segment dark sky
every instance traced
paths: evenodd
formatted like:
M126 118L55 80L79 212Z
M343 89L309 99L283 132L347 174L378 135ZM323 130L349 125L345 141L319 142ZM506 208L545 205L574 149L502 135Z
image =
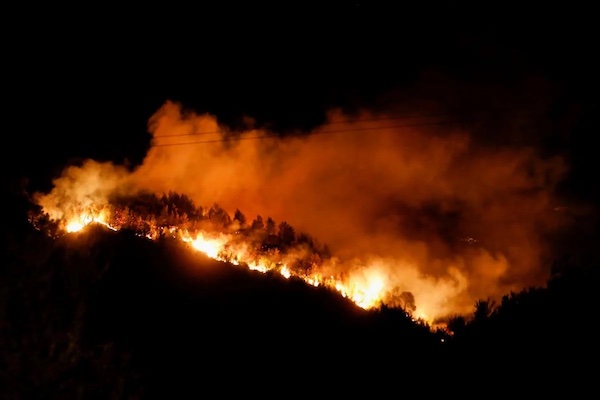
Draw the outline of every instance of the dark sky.
M71 9L51 5L33 9L13 9L4 17L12 22L5 38L4 89L6 144L11 156L4 160L12 176L26 176L37 185L43 185L67 163L82 158L140 163L150 142L146 124L150 116L168 99L200 112L208 112L235 127L246 116L282 132L294 128L308 129L325 121L325 110L339 106L350 112L361 108L392 109L424 114L441 111L458 116L487 114L494 127L505 123L515 111L531 110L542 113L531 133L505 137L490 133L481 137L490 144L515 141L566 154L573 170L564 190L595 200L600 191L591 171L597 164L594 143L598 128L598 63L595 59L596 28L589 8L510 8L504 3L486 3L486 8L472 9L448 5L391 5L386 2L333 2L326 6L290 1L278 5L255 3L242 4L222 2L217 5L148 8L135 10L91 8Z

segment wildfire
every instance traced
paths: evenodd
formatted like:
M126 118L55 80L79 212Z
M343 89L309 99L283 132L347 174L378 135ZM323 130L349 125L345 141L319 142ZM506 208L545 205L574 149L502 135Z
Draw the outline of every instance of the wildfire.
M219 255L226 242L224 240L214 239L205 239L203 234L201 232L196 238L192 240L187 236L182 237L182 240L191 244L193 248L205 254L209 257L215 259L220 259Z
M304 274L296 273L284 263L280 265L254 261L250 260L244 248L238 249L233 246L228 246L231 240L225 234L215 238L201 231L194 239L185 231L180 236L183 241L190 244L192 248L203 253L214 260L231 262L235 265L245 265L250 269L258 272L265 273L272 270L276 270L286 279L293 277L301 279L313 286L323 286L332 288L338 291L342 296L351 300L363 309L369 309L375 307L382 302L384 291L384 281L382 277L373 272L364 282L352 281L346 282L336 279L332 276L326 279L318 274Z
M298 278L315 287L323 286L336 290L342 296L351 300L360 307L364 309L371 309L381 304L385 293L385 283L383 277L373 270L367 277L351 277L345 280L331 276L325 277L319 273L297 273L285 263L273 262L267 259L252 260L249 253L244 245L233 245L231 235L220 234L214 235L201 231L194 235L184 230L179 230L175 226L167 230L169 234L189 244L194 250L198 251L215 260L229 262L235 265L243 265L251 270L263 273L274 270L281 274L285 279ZM69 233L79 232L87 226L94 223L100 224L114 231L119 231L118 227L112 225L108 222L109 216L105 210L101 212L85 212L68 218L64 224L64 230ZM142 236L149 238L157 237L156 232Z
M286 279L299 279L314 287L324 287L335 291L365 310L373 309L385 304L402 307L411 312L414 318L432 324L432 320L422 308L417 314L414 307L405 307L407 303L398 301L393 297L398 295L397 288L391 287L391 281L385 273L386 265L379 263L367 263L356 261L356 265L350 264L352 273L330 273L336 269L336 261L328 260L324 262L314 261L309 266L298 267L300 258L306 263L306 251L301 254L293 250L268 249L260 248L259 243L237 232L222 233L213 229L191 228L185 224L160 224L155 217L146 215L145 219L136 214L126 214L127 206L121 208L109 205L99 206L92 205L84 207L73 207L74 211L60 211L61 218L57 219L59 229L68 233L77 233L90 224L100 224L114 231L125 228L134 229L138 236L153 240L161 236L167 235L188 244L192 250L198 251L213 259L249 269L261 273L276 272Z
M553 253L546 239L573 222L556 211L555 187L569 170L562 157L545 158L529 146L487 146L475 136L465 124L453 127L432 124L394 123L396 107L391 114L360 110L348 116L342 109L329 111L324 125L302 135L276 135L270 130L259 129L251 118L243 120L252 130L235 131L211 114L198 114L178 103L167 102L147 121L153 142L137 167L87 160L65 167L48 193L33 193L44 214L36 223L50 235L77 231L94 222L115 230L125 229L149 239L171 236L209 257L258 272L279 274L286 279L302 279L307 285L329 288L364 308L390 307L403 309L419 320L433 321L471 313L476 300L488 297L500 298L504 293L544 283L547 257ZM309 237L314 232L327 246ZM209 201L216 203L196 206L195 201ZM241 209L255 217L247 220Z
M107 222L108 217L106 211L97 213L91 212L82 213L69 218L65 224L65 228L64 228L67 233L74 233L80 231L90 224L95 223L100 224L114 231L118 230Z
M368 280L364 286L357 286L349 297L359 306L366 309L376 306L382 299L382 295L384 287L384 282L382 278L378 276L374 276ZM346 291L345 287L343 290Z

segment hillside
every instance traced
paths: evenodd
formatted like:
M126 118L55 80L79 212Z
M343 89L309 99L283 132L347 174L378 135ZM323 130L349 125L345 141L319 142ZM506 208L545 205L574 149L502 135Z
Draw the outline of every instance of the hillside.
M78 391L110 398L129 394L170 392L174 385L181 389L199 385L210 388L221 373L233 379L284 379L303 374L369 374L369 367L387 359L430 358L441 340L425 326L413 322L400 310L366 312L337 293L273 273L264 274L210 259L173 240L156 243L139 237L128 231L114 232L100 225L94 225L81 232L51 239L36 233L25 245L11 248L9 264L3 269L4 321L3 347L9 350L4 356L3 380L10 383L9 393L37 397L45 393L56 393L69 397Z
M594 292L598 279L595 266L558 266L547 288L535 288L507 295L498 303L482 300L475 304L473 316L449 321L448 330L437 330L414 320L403 309L383 307L366 311L332 289L311 286L299 279L287 279L275 271L259 272L206 257L180 241L168 238L148 240L127 229L115 232L99 224L91 224L81 231L53 238L39 231L15 213L5 231L1 283L2 358L1 379L5 398L159 398L217 392L224 394L330 393L339 395L396 391L401 393L428 382L427 393L452 393L452 383L471 381L488 388L511 391L527 388L538 392L549 388L545 377L552 377L552 390L584 391L593 384L593 364L599 352L591 325L599 304ZM26 210L26 206L15 200L13 210Z

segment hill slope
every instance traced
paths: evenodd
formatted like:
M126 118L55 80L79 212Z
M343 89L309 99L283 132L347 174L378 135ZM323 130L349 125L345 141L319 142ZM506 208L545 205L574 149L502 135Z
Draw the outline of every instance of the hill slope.
M362 394L377 397L379 393L409 393L417 386L429 393L523 392L526 388L536 392L566 390L572 395L595 385L594 367L600 349L589 321L598 310L597 287L599 269L593 261L584 265L562 265L546 287L507 294L497 306L483 300L474 305L473 319L450 321L453 337L414 322L401 310L385 308L367 312L333 291L274 273L264 274L208 258L175 239L147 240L125 229L116 233L99 225L89 225L85 230L53 239L34 229L24 217L27 207L18 199L7 198L10 212L3 231L0 289L0 384L2 398L138 398L195 397L207 393L229 394L330 395Z
M5 327L3 341L6 349L4 379L12 385L12 392L35 397L48 393L73 396L79 391L104 397L118 397L130 394L172 394L175 389L186 392L209 389L226 376L232 382L274 380L318 379L332 374L365 378L379 372L374 366L386 364L386 360L404 360L413 370L413 361L431 359L441 340L427 327L413 322L400 310L364 311L334 291L313 287L300 280L287 280L278 274L264 274L210 259L175 240L149 241L126 231L114 232L100 226L89 226L86 230L54 240L35 233L26 246L12 248L10 261L4 271Z

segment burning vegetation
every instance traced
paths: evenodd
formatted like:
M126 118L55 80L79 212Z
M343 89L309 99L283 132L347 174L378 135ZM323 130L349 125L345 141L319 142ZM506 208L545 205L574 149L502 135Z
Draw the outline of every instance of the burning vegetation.
M435 121L407 121L366 112L355 117L332 111L326 124L310 133L282 136L254 127L238 132L218 123L215 117L186 111L178 104L168 102L148 120L153 139L144 161L133 169L108 162L87 161L66 168L48 193L35 193L35 200L43 212L33 218L35 225L54 234L77 231L94 222L115 230L127 229L151 240L167 237L179 239L212 258L262 272L275 271L288 278L295 277L310 285L330 287L365 309L381 306L400 307L417 319L432 322L458 314L469 314L475 301L482 298L499 298L505 293L544 283L550 274L548 262L552 248L545 240L562 226L553 189L566 169L561 158L543 158L530 148L505 146L493 149L477 142L476 137L463 129L436 126Z
M429 322L427 314L418 311L412 293L387 286L385 278L376 268L366 268L359 273L333 274L336 265L345 262L333 256L327 246L320 243L306 233L296 231L294 227L284 221L278 223L272 218L258 215L251 221L238 209L231 215L216 203L207 209L197 205L186 195L170 192L160 196L149 193L111 198L106 205L87 204L62 213L60 220L52 219L48 213L31 215L31 222L39 229L56 237L66 233L76 233L91 224L100 224L114 231L127 230L147 239L175 238L187 243L194 249L203 253L210 258L264 273L274 270L286 278L296 277L315 287L322 286L333 289L362 308L369 309L385 304L394 307L400 307L421 321Z

